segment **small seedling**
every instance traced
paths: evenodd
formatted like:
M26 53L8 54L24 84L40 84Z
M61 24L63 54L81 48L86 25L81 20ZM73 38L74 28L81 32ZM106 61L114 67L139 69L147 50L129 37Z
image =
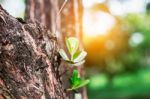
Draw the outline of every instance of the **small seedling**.
M85 62L84 58L86 57L87 53L84 51L80 51L79 48L79 43L78 39L73 37L68 37L70 38L66 39L66 45L70 55L70 59L67 55L66 52L62 49L59 50L59 52L61 56L66 62L75 66L79 66Z
M79 74L77 70L73 70L73 73L70 79L71 88L67 90L70 91L74 90L74 91L86 85L91 81L87 80L82 80L79 76Z
M66 62L75 66L79 66L85 62L84 58L86 57L87 53L84 51L80 51L79 48L79 43L78 39L74 38L75 37L71 37L67 39L66 40L66 45L70 55L70 59L67 55L66 52L62 49L59 50L59 53L61 56ZM69 91L70 89L70 91L75 90L73 91L77 90L77 89L82 87L89 83L89 80L81 80L81 77L80 79L79 74L77 70L73 70L73 73L71 79L70 77L71 88L67 90ZM61 12L68 0L65 0L59 11L57 15L58 16ZM56 17L55 23L57 22L57 18Z
M79 66L85 62L84 58L86 57L87 53L84 51L80 51L79 48L79 42L77 38L71 37L67 39L66 40L66 44L68 51L70 55L70 57L67 56L66 52L62 49L59 50L59 53L63 59L64 60L68 63L75 66ZM88 84L89 82L89 80L82 80L79 76L79 74L77 70L73 70L73 73L70 79L71 88L67 89L67 91L75 91L80 88Z

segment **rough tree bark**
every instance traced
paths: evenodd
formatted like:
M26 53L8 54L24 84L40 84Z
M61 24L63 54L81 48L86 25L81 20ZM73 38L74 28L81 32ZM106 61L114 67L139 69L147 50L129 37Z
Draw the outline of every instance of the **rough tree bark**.
M47 30L36 21L32 21L24 22L22 20L18 20L11 16L0 6L0 99L68 99L58 76L59 75L56 71L60 63L60 58L58 54L58 48L56 38L49 34L47 34Z
M27 5L26 12L26 19L30 19L35 20L35 19L39 21L48 28L51 32L52 33L56 33L58 39L59 44L62 48L66 49L64 45L65 41L63 40L67 37L68 37L72 36L80 38L81 41L82 35L82 10L83 12L82 4L82 0L68 0L67 4L65 6L62 11L60 15L61 15L61 21L59 16L58 15L59 10L61 6L62 4L63 6L64 0L27 0L26 5ZM65 87L69 87L68 80L68 75L70 75L70 73L67 73L67 74L63 76L62 81L64 82L63 85ZM67 65L63 63L62 63L60 67L61 67L59 72L62 73L65 71L66 71ZM86 91L84 89L83 92L83 99L87 99ZM80 72L83 76L83 69L82 71L80 67L78 68L81 72ZM61 25L61 29L60 27ZM56 29L56 32L55 31Z
M57 37L60 43L61 41L62 43L62 34L60 32L60 17L61 16L57 15L59 11L59 7L58 2L60 0L26 0L26 5L25 20L31 19L32 20L37 20L44 26L49 30L50 30L51 34L57 35Z
M37 20L42 24L49 30L51 35L55 35L57 36L58 44L60 47L64 47L64 42L62 34L60 32L60 16L58 16L59 9L58 2L60 0L26 0L26 5L27 5L26 7L25 20L31 19L32 20ZM58 71L61 76L61 81L63 82L62 85L65 88L63 89L70 87L69 84L69 78L71 75L71 70L70 72L66 72L68 67L67 64L66 64L62 62L60 66L59 65L59 69ZM73 98L73 94L67 94L69 97L71 99Z
M4 10L0 6L0 99L69 99L73 99L72 93L67 94L64 90L69 87L68 84L68 78L71 74L60 77L60 73L64 73L65 69L65 64L62 64L61 68L59 68L60 64L60 58L58 52L58 45L62 45L60 46L63 47L64 42L63 38L70 36L82 37L78 35L81 34L81 23L78 23L79 21L81 22L81 12L78 16L77 12L79 11L77 4L81 0L75 0L68 3L73 7L72 11L73 15L70 13L72 17L71 19L73 23L70 23L74 29L72 32L68 32L69 30L66 26L69 26L68 22L70 22L70 20L67 21L63 28L67 28L66 29L66 34L60 32L60 19L57 13L59 8L58 3L58 0L26 0L27 7L26 8L26 22L20 19L16 19L11 16ZM85 93L82 99L86 99ZM55 32L58 38L58 42L56 39ZM61 16L65 19L69 18L67 17ZM72 33L72 36L67 34ZM42 27L45 26L46 28Z

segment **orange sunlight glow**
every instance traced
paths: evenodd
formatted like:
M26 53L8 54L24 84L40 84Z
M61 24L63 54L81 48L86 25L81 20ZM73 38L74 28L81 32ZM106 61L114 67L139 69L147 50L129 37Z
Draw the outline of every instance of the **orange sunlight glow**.
M91 12L84 12L83 19L83 38L84 36L87 37L93 37L107 34L108 31L114 26L116 22L115 23L115 18L109 14L101 11L95 13Z

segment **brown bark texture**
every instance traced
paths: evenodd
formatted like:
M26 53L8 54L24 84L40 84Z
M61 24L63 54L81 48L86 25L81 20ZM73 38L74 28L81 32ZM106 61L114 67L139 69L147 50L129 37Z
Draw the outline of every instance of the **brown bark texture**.
M62 34L60 30L60 16L58 15L59 9L58 1L59 3L61 0L60 1L58 0L26 0L26 7L25 20L31 19L32 20L36 20L40 22L42 24L50 31L50 35L55 35L57 36L58 44L61 48L64 48L64 42ZM71 70L68 71L68 68L69 66L63 62L61 62L61 65L59 67L59 73L61 77L61 81L63 82L62 85L64 88L68 88L70 87L69 82L69 78L71 75ZM70 99L74 98L72 93L70 94L71 93L67 94L67 97L68 95Z
M64 90L65 88L62 86L58 71L59 66L60 62L60 57L58 53L58 46L57 42L56 37L50 34L48 34L47 30L38 22L35 20L25 22L21 19L17 19L11 16L0 6L0 99L68 99Z
M59 10L59 8L58 1L60 0L26 0L26 8L25 19L37 20L49 30L50 30L51 33L56 34L56 32L60 34L58 34L59 36L60 37L61 37L60 32L60 18L58 14Z
M83 11L82 0L68 0L67 4L65 6L62 11L61 16L61 26L62 26L61 30L64 37L73 36L80 38L81 41L82 35L82 17ZM58 3L61 3L58 5L63 5L61 4L65 1L64 0L60 0L62 1Z
M58 39L58 42L60 42L59 44L62 48L64 45L62 42L63 42L63 38L62 34L60 30L61 26L60 21L60 16L58 14L59 10L59 6L58 4L59 0L26 0L26 7L25 16L25 20L31 19L32 20L37 20L51 32L51 34L56 35Z

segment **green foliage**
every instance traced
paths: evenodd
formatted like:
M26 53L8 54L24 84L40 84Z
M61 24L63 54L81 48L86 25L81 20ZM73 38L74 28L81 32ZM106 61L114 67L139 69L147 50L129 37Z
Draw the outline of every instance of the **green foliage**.
M87 53L84 51L80 51L79 48L79 42L77 38L71 37L67 39L66 40L66 45L70 55L70 59L67 55L66 52L62 49L59 50L59 53L63 59L64 60L68 63L75 66L79 66L85 62L84 58L86 57ZM69 91L76 90L88 84L89 82L89 80L82 80L79 76L79 74L77 70L73 70L73 73L70 79L71 88L67 90Z
M61 56L65 61L69 61L69 59L67 55L66 54L62 48L61 50L60 48L59 53Z
M75 55L74 54L77 50L79 46L79 43L77 39L73 37L69 37L71 38L66 39L66 44L69 51L71 55Z
M72 88L68 89L69 91L74 90L76 90L86 85L91 81L87 80L82 80L79 76L79 74L77 70L74 70L72 75L70 79L71 87Z
M71 37L67 39L66 40L66 45L70 55L70 59L67 55L66 52L62 49L59 50L59 52L61 56L66 62L75 66L78 66L84 63L85 62L84 58L86 57L87 53L84 51L80 51L79 48L79 42L77 38Z

